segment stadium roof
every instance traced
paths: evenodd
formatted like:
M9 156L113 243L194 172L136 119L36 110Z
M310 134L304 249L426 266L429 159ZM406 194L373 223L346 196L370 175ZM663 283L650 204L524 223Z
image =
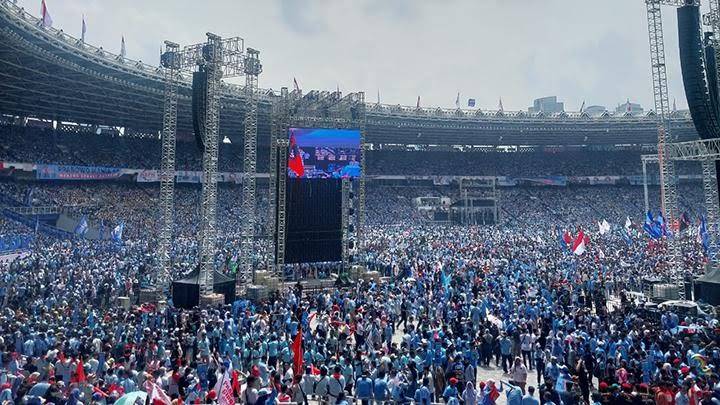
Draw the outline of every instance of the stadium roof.
M163 77L158 67L124 58L83 42L59 30L41 27L40 20L8 0L0 0L0 114L130 128L136 132L157 133L162 127ZM657 117L651 112L642 116L605 114L595 117L584 113L530 114L523 112L426 108L367 103L367 142L378 144L492 145L574 145L655 144L657 140ZM221 136L227 136L234 142L240 141L243 133L244 100L241 86L223 83L221 100ZM178 111L178 132L192 133L191 100L191 77L184 76L181 84ZM259 144L267 144L269 139L271 105L276 96L272 90L261 90L258 124ZM672 134L680 140L691 140L699 138L687 111L678 111L671 114Z

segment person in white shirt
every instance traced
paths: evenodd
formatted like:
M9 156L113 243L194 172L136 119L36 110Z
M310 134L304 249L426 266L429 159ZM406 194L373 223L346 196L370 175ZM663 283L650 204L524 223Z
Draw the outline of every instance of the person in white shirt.
M525 395L525 388L527 381L527 376L528 372L520 357L516 357L513 365L510 370L510 375L512 380L512 384L517 385L522 391Z
M533 369L532 349L535 341L535 335L529 330L522 333L520 337L520 343L523 363L527 369L528 366L530 370L534 370Z

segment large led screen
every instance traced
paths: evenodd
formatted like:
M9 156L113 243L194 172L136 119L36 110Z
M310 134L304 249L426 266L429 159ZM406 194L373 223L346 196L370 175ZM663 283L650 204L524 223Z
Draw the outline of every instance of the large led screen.
M360 131L355 129L289 128L290 148L288 155L288 176L292 178L356 178L361 175L360 164Z

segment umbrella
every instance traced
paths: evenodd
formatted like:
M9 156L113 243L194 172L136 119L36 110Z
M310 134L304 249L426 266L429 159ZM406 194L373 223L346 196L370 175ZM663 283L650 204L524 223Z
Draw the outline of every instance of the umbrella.
M142 391L136 391L124 395L114 402L115 405L133 405L137 403L141 404L145 404L147 397L147 393Z
M29 397L44 397L50 385L49 383L37 383L30 389L26 395Z

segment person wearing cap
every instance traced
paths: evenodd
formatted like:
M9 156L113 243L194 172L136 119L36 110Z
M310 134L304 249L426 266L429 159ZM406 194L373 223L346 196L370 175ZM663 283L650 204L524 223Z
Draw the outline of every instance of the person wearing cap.
M449 383L445 389L442 394L443 400L444 398L445 403L450 403L451 399L458 400L458 390L457 385L458 381L456 377L452 377L448 380L448 384Z

